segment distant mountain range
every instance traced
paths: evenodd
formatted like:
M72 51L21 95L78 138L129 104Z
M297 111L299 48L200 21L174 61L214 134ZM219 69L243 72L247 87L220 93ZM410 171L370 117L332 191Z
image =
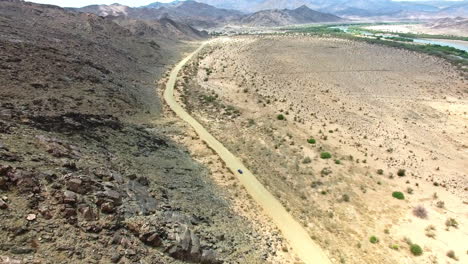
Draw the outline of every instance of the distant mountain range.
M468 16L468 0L462 1L437 1L399 2L388 0L206 0L188 1L177 0L169 3L156 2L145 6L134 8L118 4L106 5L94 5L76 9L81 12L93 13L102 16L112 16L143 20L154 20L167 19L199 28L210 28L227 25L264 26L282 26L286 25L341 21L345 19L376 18L385 19L423 19Z
M176 1L169 3L154 3L143 7L133 8L119 4L105 5L94 5L76 9L75 10L81 12L93 13L102 16L107 16L122 17L141 20L153 20L168 19L199 28L208 28L230 24L238 25L257 26L279 26L295 24L301 24L321 22L334 22L343 20L340 17L325 13L315 11L304 5L292 10L288 9L265 10L250 14L246 14L240 11L215 7L207 4L194 1Z
M460 16L468 17L468 1L408 1L402 1L400 2L388 0L196 0L216 7L238 10L245 12L256 12L261 10L278 9L294 9L303 5L320 12L331 13L339 16L350 17L362 17L387 16L404 17L405 15L418 16L431 16L438 17L449 16L453 17Z
M277 26L281 26L295 24L302 24L320 22L336 22L344 20L337 16L329 14L318 12L311 9L304 5L294 10L286 9L279 9L259 11L252 14L246 16L241 19L241 24L251 26L262 26L266 27Z

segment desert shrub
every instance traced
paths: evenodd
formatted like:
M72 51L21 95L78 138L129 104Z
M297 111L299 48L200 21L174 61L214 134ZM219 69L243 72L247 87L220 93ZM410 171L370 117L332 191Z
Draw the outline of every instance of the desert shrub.
M400 247L398 246L400 245L394 244L389 247L394 250L399 250Z
M375 236L371 236L369 240L372 244L375 244L379 242L379 239Z
M332 173L331 169L329 168L323 168L321 171L321 176L327 176Z
M434 225L430 225L425 228L425 235L430 238L435 238L436 236L435 229L436 231L436 229Z
M339 164L337 165L341 164L341 161L337 159L336 161L335 159L335 164Z
M415 244L411 244L410 246L410 250L413 255L415 256L419 256L423 254L423 250L422 249L419 245Z
M444 201L438 201L436 204L437 207L440 208L445 208L445 204Z
M448 218L450 219L447 219L445 224L446 224L447 227L453 227L458 228L458 221L457 223L456 219L452 218Z
M427 211L424 207L419 205L420 206L415 207L413 210L413 214L417 217L424 219L426 219L428 215Z
M401 192L393 192L392 195L393 197L400 200L404 200L405 198L403 193Z
M312 160L311 159L310 157L305 157L302 162L304 164L310 164Z
M329 159L333 156L328 152L321 152L320 157L322 159Z
M313 138L311 138L306 141L310 144L316 144L316 140Z
M451 251L448 251L446 255L448 255L446 256L455 260L459 260L458 259L456 256L454 251L453 250L449 250Z
M410 187L407 188L407 193L409 194L413 194L414 190Z
M209 95L203 95L203 100L207 102L214 102L216 99L216 97Z
M349 202L350 200L350 198L348 194L343 194L342 199L344 200L342 201Z
M377 172L378 175L383 175L384 171L382 169L378 169Z
M404 169L399 169L397 173L397 175L401 177L405 176L406 172L406 170Z
M285 120L285 119L284 115L280 114L278 116L277 114L277 119L280 120Z

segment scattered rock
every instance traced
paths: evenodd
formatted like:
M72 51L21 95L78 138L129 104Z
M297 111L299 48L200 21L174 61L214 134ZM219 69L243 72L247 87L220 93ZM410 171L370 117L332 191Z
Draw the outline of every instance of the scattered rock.
M35 252L35 249L34 248L24 247L14 247L10 249L10 252L14 254L29 254Z
M19 260L13 259L7 256L0 256L0 263L3 264L21 264L21 261Z
M217 258L216 253L212 250L203 250L201 258L201 263L206 264L217 264L221 262L217 260Z
M67 189L76 193L78 193L83 194L85 191L83 187L82 189L82 180L75 178L71 179L67 182Z
M26 218L28 221L33 221L37 218L36 214L28 214Z
M68 191L64 191L63 196L63 202L67 204L74 204L78 201L77 200L78 195L74 192L70 191L66 190Z
M7 209L9 207L7 203L2 199L0 199L0 209Z
M122 257L123 256L119 253L114 254L111 258L111 262L114 263L118 263Z
M101 211L104 213L110 214L114 212L115 209L112 203L110 202L105 202L101 204Z

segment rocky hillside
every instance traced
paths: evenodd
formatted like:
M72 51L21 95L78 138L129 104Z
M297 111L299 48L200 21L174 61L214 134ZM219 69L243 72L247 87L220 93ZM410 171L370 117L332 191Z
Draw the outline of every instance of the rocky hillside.
M238 10L245 12L256 12L264 10L279 9L293 9L305 5L312 9L322 12L334 14L343 17L365 17L386 16L404 18L414 18L421 17L425 18L432 17L453 17L466 15L466 7L468 1L403 1L381 0L256 0L252 1L246 0L197 0L200 2L209 4L219 8L226 8Z
M78 11L92 13L102 16L121 16L127 18L143 20L157 20L165 18L190 25L199 28L207 28L212 27L229 22L230 21L239 19L242 15L242 13L238 11L217 8L209 5L192 1L183 1L169 4L152 4L145 7L133 8L117 4L109 5L94 5L76 9Z
M302 24L322 22L335 22L342 21L342 19L334 15L319 12L312 10L306 6L302 6L298 8L293 10L286 9L280 10L270 10L260 11L253 14L245 17L241 19L240 23L245 25L252 26L261 26L265 27L276 26L282 26L296 24Z
M428 26L434 29L455 29L459 30L468 34L468 18L458 17L454 18L442 18L427 24L427 26Z
M156 95L154 84L173 63L180 58L178 54L188 49L179 39L194 39L193 35L184 33L179 24L169 20L151 23L117 21L90 14L71 12L57 7L40 5L13 0L0 2L0 235L0 263L177 263L188 262L219 263L225 261L231 263L259 263L271 253L265 248L268 241L262 240L247 221L233 212L222 191L212 183L205 167L191 158L187 150L169 139L170 133L181 133L177 128L155 124L163 124L161 115L162 103Z

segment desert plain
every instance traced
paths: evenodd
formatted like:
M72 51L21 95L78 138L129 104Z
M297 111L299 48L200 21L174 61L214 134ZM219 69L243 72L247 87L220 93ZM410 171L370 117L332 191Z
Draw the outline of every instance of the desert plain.
M468 90L466 74L442 59L410 51L343 39L306 36L240 36L216 39L184 68L179 80L176 93L184 107L249 167L267 188L306 229L311 237L325 250L333 263L462 263L467 261L467 232L468 172L467 133ZM201 151L204 143L196 140L181 139L199 160L214 166L208 157L214 153ZM215 181L230 189L235 195L240 188L235 178L228 172L221 172ZM238 209L256 222L269 220L258 216L262 212L245 204L249 199L239 199ZM421 254L413 252L416 244L421 248ZM405 197L395 198L395 192L400 192ZM283 262L295 262L288 257Z

